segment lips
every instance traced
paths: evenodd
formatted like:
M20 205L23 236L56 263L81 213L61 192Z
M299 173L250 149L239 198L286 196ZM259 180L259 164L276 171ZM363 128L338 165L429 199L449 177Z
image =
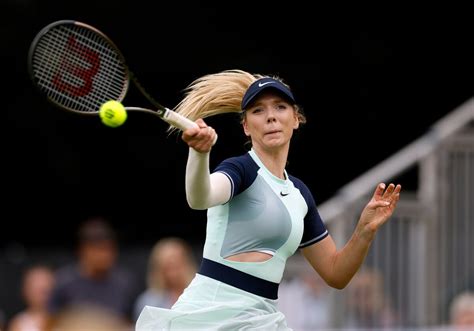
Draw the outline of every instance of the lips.
M282 132L281 130L274 130L267 132L266 135L269 135Z

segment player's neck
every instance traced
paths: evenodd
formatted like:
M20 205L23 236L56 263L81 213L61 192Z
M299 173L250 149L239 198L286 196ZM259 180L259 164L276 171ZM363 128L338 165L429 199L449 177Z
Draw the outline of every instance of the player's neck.
M286 179L284 172L287 162L288 152L288 148L283 148L272 150L263 149L255 146L254 145L253 149L256 154L267 169L275 176L281 179Z

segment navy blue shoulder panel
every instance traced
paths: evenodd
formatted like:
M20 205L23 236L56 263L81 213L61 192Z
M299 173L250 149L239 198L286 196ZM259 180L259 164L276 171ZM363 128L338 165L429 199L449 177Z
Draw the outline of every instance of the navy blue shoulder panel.
M293 182L294 186L299 190L305 200L308 207L308 211L304 219L304 231L302 239L299 248L306 247L319 241L325 238L329 234L323 222L317 209L316 203L312 194L307 186L299 179L293 176L289 175L289 179Z
M247 153L240 156L232 157L227 159L223 161L215 168L214 172L221 172L228 176L231 182L232 187L232 191L231 198L237 195L247 189L254 181L257 176L257 174L259 167L252 158L249 153Z

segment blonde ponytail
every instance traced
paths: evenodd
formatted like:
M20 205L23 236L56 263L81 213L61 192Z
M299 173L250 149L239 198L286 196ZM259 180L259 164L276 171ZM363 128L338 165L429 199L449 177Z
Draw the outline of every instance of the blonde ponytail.
M195 80L184 90L185 94L184 98L173 110L194 121L199 118L204 118L220 114L229 113L241 113L240 107L242 99L248 87L256 80L264 76L251 74L241 70L227 70L218 73L205 75ZM170 128L171 132L175 128Z

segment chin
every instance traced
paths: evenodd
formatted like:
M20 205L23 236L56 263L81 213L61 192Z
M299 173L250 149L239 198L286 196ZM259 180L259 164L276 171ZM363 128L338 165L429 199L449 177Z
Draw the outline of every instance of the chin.
M279 141L271 141L269 142L268 142L264 145L269 149L275 149L284 147L286 144L286 143Z

